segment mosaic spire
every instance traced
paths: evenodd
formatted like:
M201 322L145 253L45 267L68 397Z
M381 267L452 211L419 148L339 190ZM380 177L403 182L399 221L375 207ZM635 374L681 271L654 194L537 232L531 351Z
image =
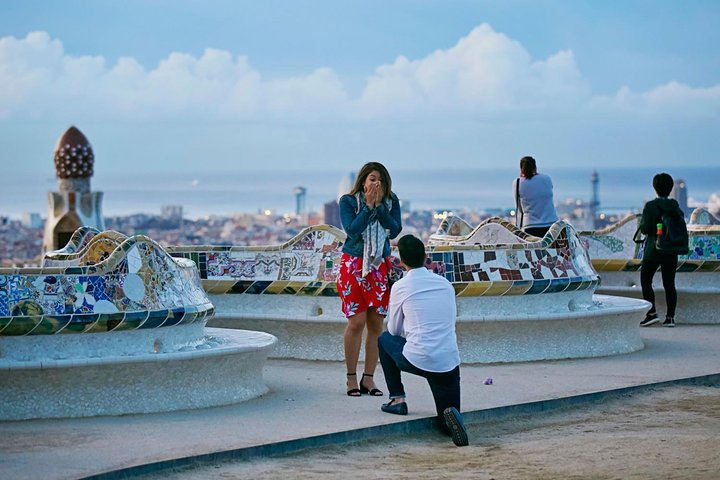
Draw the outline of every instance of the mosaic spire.
M54 154L54 159L56 175L59 179L82 178L88 178L93 175L94 157L93 151L89 142L83 133L73 125L60 137L55 147Z

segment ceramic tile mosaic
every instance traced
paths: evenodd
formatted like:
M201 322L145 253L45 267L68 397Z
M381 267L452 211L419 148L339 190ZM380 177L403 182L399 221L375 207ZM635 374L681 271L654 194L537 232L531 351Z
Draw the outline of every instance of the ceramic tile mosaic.
M449 216L443 220L436 233L430 236L428 245L487 245L496 246L502 244L525 244L537 242L541 240L524 232L509 222L499 217L492 217L484 221L473 229L469 224L459 217L455 216Z
M470 235L473 230L472 226L460 217L452 215L444 218L434 235L437 236L446 236L461 237Z
M118 232L112 231L97 232L91 235L90 233L84 238L85 242L76 251L69 253L65 253L65 249L46 253L42 261L43 267L55 267L84 266L93 265L101 262L109 257L115 249L119 247L128 237ZM74 249L70 242L66 248Z
M54 154L54 160L56 176L60 179L91 177L93 175L94 161L94 155L93 150L89 142L85 136L80 130L73 126L68 129L61 137L56 146Z
M90 232L80 232L76 246L86 243L78 253L57 254L56 261L79 259L83 266L50 267L38 269L0 269L0 336L90 332L150 328L180 323L202 322L214 310L201 286L195 265L186 259L174 259L152 240L143 236L127 237L108 254L108 246L120 238L116 232L96 234L87 242ZM96 263L89 262L94 258L98 259Z
M634 242L634 238L642 215L634 214L628 216L617 223L597 231L587 232L580 232L580 237L586 246L595 269L600 272L621 271L634 271L639 269L643 252L642 244ZM720 271L720 225L698 224L689 223L688 226L690 254L678 257L678 271L685 272L699 271L703 272L714 271ZM692 217L702 219L702 209L696 209Z
M63 248L54 252L50 252L48 253L66 254L70 254L79 252L82 249L90 242L93 237L100 233L100 231L92 227L84 226L77 229L73 234L67 245Z
M577 289L593 289L597 284L598 277L581 242L572 227L564 222L558 222L544 239L528 236L507 222L497 219L489 224L491 229L502 228L521 240L535 240L530 242L496 245L442 245L428 246L426 267L454 284L458 296L485 295L518 295ZM284 245L261 247L173 247L167 249L171 254L193 260L199 267L204 288L211 293L278 294L324 296L337 296L336 281L339 270L339 261L345 233L333 227L323 225L305 229ZM392 260L394 268L401 271L396 251Z
M696 208L692 213L690 218L689 225L720 225L720 219L719 219L713 215L707 210L703 208Z

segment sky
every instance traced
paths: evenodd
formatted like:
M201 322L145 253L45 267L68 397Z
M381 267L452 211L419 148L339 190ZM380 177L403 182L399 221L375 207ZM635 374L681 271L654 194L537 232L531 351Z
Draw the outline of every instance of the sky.
M238 172L276 169L353 171L368 161L381 161L392 171L516 167L521 156L532 155L548 170L575 167L657 167L718 165L720 106L720 2L648 0L599 1L487 0L236 0L67 0L63 1L3 0L0 4L0 161L5 172L48 176L55 142L73 124L89 138L96 156L95 172L138 176L144 172Z

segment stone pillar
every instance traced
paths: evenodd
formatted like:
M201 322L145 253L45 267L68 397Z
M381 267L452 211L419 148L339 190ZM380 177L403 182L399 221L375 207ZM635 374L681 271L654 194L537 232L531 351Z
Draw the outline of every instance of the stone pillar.
M102 192L91 192L90 179L93 173L94 155L90 144L85 136L74 125L66 131L57 142L54 153L55 170L58 181L58 192L48 192L48 212L43 243L43 253L62 248L66 245L75 230L82 226L89 226L102 231L105 227L102 212Z

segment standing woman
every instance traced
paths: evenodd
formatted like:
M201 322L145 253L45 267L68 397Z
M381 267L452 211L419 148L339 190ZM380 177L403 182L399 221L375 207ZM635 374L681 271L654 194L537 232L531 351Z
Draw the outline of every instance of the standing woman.
M547 175L538 173L535 158L526 155L520 161L520 176L513 183L513 190L516 201L516 212L517 226L527 233L537 237L544 237L551 225L559 220L554 204L552 179Z
M387 277L389 269L387 258L391 255L390 240L397 237L402 228L399 200L392 190L391 178L386 168L378 162L369 162L362 167L350 192L339 199L341 221L347 237L342 249L341 266L337 282L338 292L342 302L342 310L348 321L344 336L344 346L347 371L347 396L359 396L363 393L381 397L384 393L377 389L373 377L379 358L378 339L383 327L383 320L387 313L389 300L389 289ZM366 328L364 373L359 381L356 373L363 332Z

